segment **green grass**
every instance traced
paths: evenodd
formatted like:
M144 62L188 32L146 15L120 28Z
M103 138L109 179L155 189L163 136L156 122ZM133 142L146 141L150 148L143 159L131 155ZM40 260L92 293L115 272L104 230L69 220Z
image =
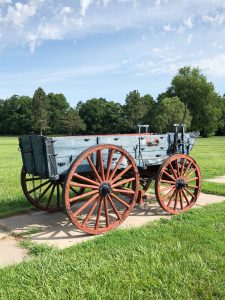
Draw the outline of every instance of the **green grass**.
M0 137L0 217L4 217L15 214L25 212L33 208L25 198L23 195L20 183L20 173L22 164L21 159L21 155L18 149L18 139L15 137ZM213 137L205 139L201 138L197 140L197 144L191 154L196 160L200 166L203 178L204 179L222 175L225 175L225 137ZM219 194L220 195L225 195L225 184L220 184L210 183L203 180L203 191L207 193Z
M194 209L187 213L140 228L114 231L90 241L64 250L36 249L35 252L44 251L35 258L15 266L8 267L0 270L0 298L5 300L24 299L116 299L225 299L225 279L224 275L225 265L225 203L214 205L201 209Z
M225 175L225 137L211 137L209 138L199 138L193 150L190 154L196 160L200 167L202 175L203 180L202 191L206 193L210 193L220 195L225 195L225 184L212 183L204 180L207 179Z

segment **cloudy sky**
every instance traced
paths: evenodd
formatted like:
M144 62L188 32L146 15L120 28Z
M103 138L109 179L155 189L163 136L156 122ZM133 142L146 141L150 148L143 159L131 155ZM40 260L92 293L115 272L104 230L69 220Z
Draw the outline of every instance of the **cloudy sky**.
M84 100L94 97L102 97L123 103L126 95L130 91L136 89L143 94L149 93L155 97L159 93L164 91L179 68L186 65L199 66L208 79L214 83L217 91L222 94L225 92L225 0L72 0L26 0L18 2L10 0L0 0L0 98L4 99L14 94L32 96L36 88L40 86L44 88L46 92L64 93L70 103L74 105L80 100Z

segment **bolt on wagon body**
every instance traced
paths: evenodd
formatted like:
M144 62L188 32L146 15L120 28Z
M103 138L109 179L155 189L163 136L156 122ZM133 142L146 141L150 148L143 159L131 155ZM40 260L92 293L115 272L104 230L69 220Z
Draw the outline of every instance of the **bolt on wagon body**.
M188 210L196 203L201 187L201 175L197 163L189 155L196 138L196 133L185 133L183 125L181 133L157 134L144 133L76 136L68 137L47 137L33 134L20 136L19 141L23 163L21 174L21 186L26 197L35 207L48 212L58 212L64 210L73 224L81 230L90 234L101 234L117 227L126 219L136 204L141 204L149 199L148 192L151 182L155 180L155 195L160 206L168 213L175 214Z

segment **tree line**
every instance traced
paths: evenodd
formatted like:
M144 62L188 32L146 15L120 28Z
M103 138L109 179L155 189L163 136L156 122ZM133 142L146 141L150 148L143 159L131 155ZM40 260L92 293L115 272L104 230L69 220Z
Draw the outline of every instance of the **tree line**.
M164 132L173 131L173 124L181 122L185 112L185 123L188 130L200 131L201 135L205 137L216 134L220 135L225 133L225 95L221 96L216 92L213 84L202 74L198 68L182 67L172 79L170 86L154 100L150 94L142 96L137 90L131 91L127 96L123 105L114 101L108 101L103 98L94 98L83 102L79 101L76 107L71 107L63 94L45 93L41 86L37 89L32 97L15 95L5 100L0 100L0 135L18 135L32 132L42 134L62 134L67 135L80 134L132 133L137 131L137 124L144 124L149 125L151 132L166 133Z

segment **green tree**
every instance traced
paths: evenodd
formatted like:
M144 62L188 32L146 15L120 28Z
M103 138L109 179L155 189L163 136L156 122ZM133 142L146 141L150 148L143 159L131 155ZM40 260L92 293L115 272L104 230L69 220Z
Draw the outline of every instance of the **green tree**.
M153 108L155 103L153 99L150 95L146 95L142 97L141 97L139 92L135 90L126 95L125 104L123 107L123 115L122 124L121 124L124 131L131 132L136 132L137 130L137 125L140 124L149 124L150 122L149 115L149 111Z
M57 94L51 93L47 95L48 99L48 120L49 120L48 124L50 128L52 134L59 134L64 132L64 128L63 126L65 122L64 121L67 117L67 112L70 107L70 106L65 97L63 94Z
M172 132L174 131L174 124L180 124L180 122L182 122L185 110L185 104L180 101L178 97L173 97L171 98L165 98L160 100L155 107L154 115L152 121L154 131L157 132L161 133ZM187 110L186 115L185 121L184 122L186 126L187 130L190 126L191 122L191 115L189 110Z
M98 99L94 98L89 100L85 103L79 102L77 106L79 113L81 117L85 123L87 128L86 132L89 134L113 133L119 132L119 119L120 121L122 111L120 103L111 102L113 101L108 102L103 98Z
M1 121L0 128L0 132L3 134L24 134L32 131L33 121L32 104L32 100L30 97L26 96L21 96L15 95L4 101L1 101L0 106L0 117Z
M221 116L221 112L219 102L219 96L215 91L212 83L207 81L207 78L202 74L200 72L198 68L184 67L179 70L177 75L173 78L171 86L171 92L178 96L183 103L186 103L192 115L192 121L191 126L192 130L199 130L203 136L208 136L214 134L218 127L218 122ZM177 109L179 110L179 106Z
M86 127L85 123L84 122L80 116L78 111L75 109L70 107L67 111L65 117L66 118L63 118L61 122L64 133L71 135L73 135L85 131Z
M40 86L35 92L33 96L32 102L33 106L33 110L34 118L33 117L34 123L34 129L39 132L40 132L41 136L43 133L43 131L49 128L48 123L48 108L49 110L48 103L48 98L45 93L43 89Z

